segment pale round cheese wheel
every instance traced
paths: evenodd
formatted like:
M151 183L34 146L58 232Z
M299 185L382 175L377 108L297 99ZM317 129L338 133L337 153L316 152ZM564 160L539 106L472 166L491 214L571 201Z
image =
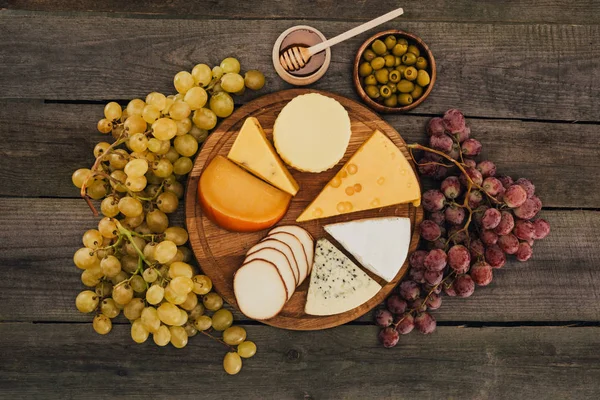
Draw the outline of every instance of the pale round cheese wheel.
M351 135L351 127L349 115L342 105L332 98L316 93L312 93L298 96L291 100L281 111L275 122L273 130L273 137L275 148L283 160L292 167L298 170L308 172L322 172L335 166L344 157Z

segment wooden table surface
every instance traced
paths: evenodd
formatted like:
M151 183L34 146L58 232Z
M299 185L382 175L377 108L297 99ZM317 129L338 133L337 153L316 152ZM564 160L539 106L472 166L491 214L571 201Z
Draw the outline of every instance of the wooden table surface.
M72 0L0 0L0 291L0 398L138 398L351 399L355 398L554 399L591 399L600 397L600 183L600 1L519 0L509 1L433 0L401 4L395 1L194 1L176 0L157 2ZM93 333L90 317L76 311L73 300L83 286L71 259L84 231L97 223L69 180L74 169L92 164L92 146L103 138L94 129L107 100L126 101L153 91L172 92L172 75L203 61L212 64L235 54L246 68L259 68L268 76L264 94L291 87L277 77L271 65L271 47L280 32L297 23L310 24L330 37L400 5L404 5L406 15L384 27L404 29L424 38L438 61L438 81L430 98L410 114L384 117L410 142L424 141L424 121L454 106L466 112L474 135L483 143L484 155L495 161L502 173L532 178L545 205L541 215L553 225L550 237L535 244L533 259L526 263L510 262L495 274L494 282L468 299L445 298L442 308L435 312L439 329L432 335L409 334L393 350L380 347L370 315L341 327L318 332L293 332L276 329L236 316L260 349L235 378L225 375L221 365L224 347L197 335L185 349L159 348L152 344L137 345L130 340L128 323L123 320L105 337ZM371 31L333 48L329 72L314 87L357 99L350 80L354 52ZM242 103L258 95L247 92Z

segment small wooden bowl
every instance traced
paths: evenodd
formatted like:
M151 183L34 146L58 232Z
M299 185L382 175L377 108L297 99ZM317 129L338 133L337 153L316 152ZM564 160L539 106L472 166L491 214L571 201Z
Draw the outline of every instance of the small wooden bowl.
M415 35L404 31L392 29L380 32L371 37L362 44L357 53L355 58L353 72L353 80L355 88L362 101L371 108L381 113L402 113L413 109L422 103L428 97L432 90L436 80L436 64L432 53L424 41ZM429 63L430 79L430 83L425 90L421 97L409 105L405 106L389 107L372 100L366 93L362 85L358 71L364 51L377 39L384 39L387 35L392 35L404 38L410 42L415 43L426 57Z

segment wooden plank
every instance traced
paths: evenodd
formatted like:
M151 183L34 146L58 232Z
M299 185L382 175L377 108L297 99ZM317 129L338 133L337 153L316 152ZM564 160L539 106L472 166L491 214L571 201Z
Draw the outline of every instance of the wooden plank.
M374 18L389 10L398 7L398 2L391 0L372 0L356 2L350 7L341 7L337 1L300 2L269 0L260 2L214 1L208 6L202 2L192 2L181 0L148 3L142 0L124 1L112 0L100 2L89 0L63 0L51 2L40 0L9 0L5 6L8 10L33 10L55 12L92 12L131 13L146 16L171 16L195 18L219 18L236 19L240 18L275 19L318 19L324 16L333 20L354 20L361 21ZM405 20L470 22L555 23L592 24L600 22L600 5L592 0L572 2L557 0L537 1L533 0L517 1L469 1L432 0L427 2L410 2L404 7L405 13L397 23L401 24Z
M600 223L600 211L543 211L541 215L552 223L552 231L549 237L534 244L534 257L526 263L511 261L502 269L495 272L495 278L490 286L477 289L473 297L468 299L444 299L445 305L434 314L441 321L600 321L600 285L600 270L596 267L600 262L600 250L597 245L597 227ZM81 245L81 234L96 225L97 219L92 216L83 200L31 199L0 198L0 209L3 228L0 232L0 264L4 279L0 280L0 321L91 321L90 316L78 314L74 306L74 298L84 288L80 281L80 274L72 262L72 255ZM571 307L573 299L577 299L577 307ZM371 320L369 315L362 320Z
M0 186L0 196L30 196L75 197L79 195L78 190L71 183L70 176L77 168L88 167L93 163L92 151L95 143L108 138L96 131L96 122L102 115L103 105L59 104L45 104L37 102L0 100L0 140L3 144L0 150L0 170L9 172L3 176L5 185ZM600 208L600 183L593 160L599 159L600 143L597 138L598 130L597 125L469 119L472 135L483 143L483 157L487 157L497 163L499 172L518 177L523 176L533 180L545 206L557 207ZM387 115L383 117L397 130L407 142L426 142L424 127L428 118L415 116ZM46 166L34 171L33 164Z
M226 56L238 55L244 68L260 68L266 73L268 84L263 93L290 87L275 75L271 65L271 47L280 32L292 25L292 21L155 19L119 18L91 15L68 16L0 13L0 36L13 39L0 42L0 97L5 98L84 99L127 99L143 95L152 90L172 92L172 76L181 69L189 70L198 62L215 63ZM435 22L405 22L401 27L422 37L430 46L438 62L438 80L430 98L415 111L422 113L438 113L451 106L460 106L469 115L475 116L563 120L598 121L597 103L600 99L600 88L595 84L600 78L600 49L594 44L600 41L600 27L596 25L532 25ZM355 98L350 72L356 49L370 35L366 33L334 47L330 71L314 87ZM307 20L330 37L351 27L356 23ZM398 23L387 23L381 29L398 27Z
M574 328L556 327L484 328L440 327L434 334L427 336L415 333L403 337L395 349L385 349L376 342L377 327L347 326L316 332L290 332L262 326L247 326L248 337L257 343L258 353L254 358L244 361L242 371L235 377L228 376L222 369L221 361L227 349L201 336L191 338L184 349L160 348L151 343L137 345L131 341L128 325L116 326L108 336L98 336L89 326L80 324L24 324L2 323L0 327L3 361L0 365L0 394L5 398L46 399L50 397L73 398L149 398L194 398L229 399L233 396L246 399L272 399L441 398L480 399L591 399L599 397L600 327Z

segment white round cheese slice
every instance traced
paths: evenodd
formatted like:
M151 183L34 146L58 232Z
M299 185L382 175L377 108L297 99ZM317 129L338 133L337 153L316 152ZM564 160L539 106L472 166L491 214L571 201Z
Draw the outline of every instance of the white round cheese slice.
M308 172L322 172L335 166L344 157L351 135L351 125L348 113L341 104L332 98L316 93L310 93L295 97L282 109L274 124L273 131L273 137L275 148L283 160L292 167L298 170Z
M273 248L266 247L249 254L243 263L247 263L255 259L262 259L273 263L278 269L287 289L288 299L289 300L293 294L296 288L296 282L290 262L283 252Z
M276 266L267 261L259 259L255 259L245 264L235 273L233 283L236 300L241 311L245 315L250 318L258 320L265 320L276 316L284 306L287 300L287 291L283 280Z

